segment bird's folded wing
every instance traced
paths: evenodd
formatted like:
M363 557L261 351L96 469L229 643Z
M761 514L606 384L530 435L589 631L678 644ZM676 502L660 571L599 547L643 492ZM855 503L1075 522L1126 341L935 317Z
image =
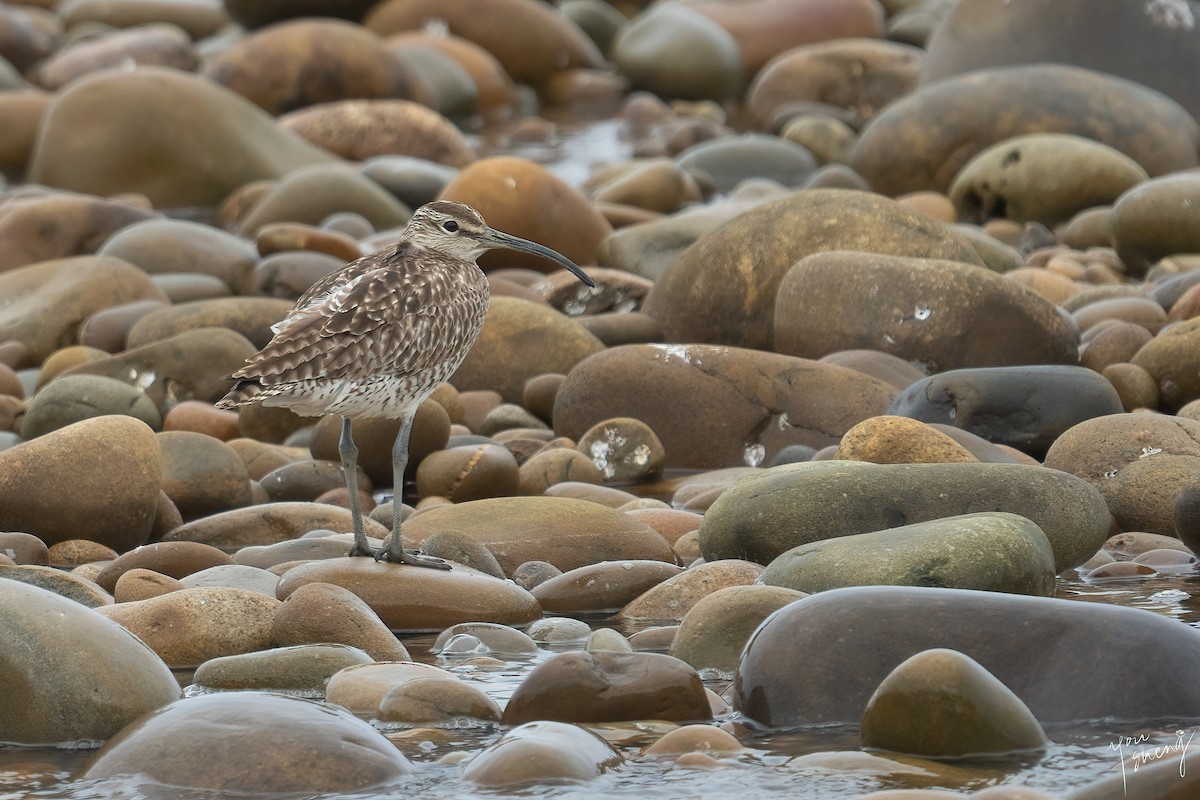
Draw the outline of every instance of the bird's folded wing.
M440 310L433 300L435 278L427 273L399 273L392 269L378 269L360 274L323 296L315 295L275 326L275 337L240 370L234 373L233 378L258 378L266 386L315 379L339 379L376 374L404 375L418 372L444 355L433 329L441 327Z

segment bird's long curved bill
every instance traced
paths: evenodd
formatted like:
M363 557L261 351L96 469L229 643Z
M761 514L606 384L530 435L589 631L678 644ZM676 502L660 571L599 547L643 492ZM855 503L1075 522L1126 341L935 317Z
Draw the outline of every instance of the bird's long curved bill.
M488 243L494 246L533 254L554 262L571 272L581 281L589 287L595 287L594 281L577 265L569 259L554 250L528 240L490 228L482 238Z

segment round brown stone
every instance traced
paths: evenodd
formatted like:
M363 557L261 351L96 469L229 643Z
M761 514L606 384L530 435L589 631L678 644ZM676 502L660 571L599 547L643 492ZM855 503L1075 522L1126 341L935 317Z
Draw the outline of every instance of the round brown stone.
M478 689L452 677L421 677L407 681L388 692L381 701L378 712L378 719L382 722L402 723L416 725L446 723L454 720L469 719L498 722L502 713L496 702Z
M862 131L853 159L854 168L880 193L895 195L930 189L945 191L963 166L985 148L1016 136L1032 133L1074 134L1107 145L1129 156L1153 176L1195 166L1198 158L1191 143L1196 135L1196 123L1185 110L1163 95L1122 78L1058 64L1024 64L977 71L927 85L890 105ZM1021 97L1020 107L1014 109L1004 99Z
M519 480L517 463L511 452L503 446L490 444L456 446L433 453L421 462L416 475L418 490L422 496L442 496L456 503L493 497L509 496L517 493Z
M504 711L503 723L515 725L534 720L554 720L570 722L608 722L641 719L656 719L683 722L711 719L711 710L699 675L682 661L661 654L602 651L578 652L557 654L535 668L515 691Z
M614 612L652 588L682 572L682 568L660 561L605 561L571 570L539 584L531 590L545 612L561 614L600 612Z
M355 97L374 97L383 98L405 96L407 88L403 72L391 58L381 38L360 26L328 19L310 19L280 23L250 36L208 60L204 73L207 78L240 94L271 114L277 114L305 106Z
M604 345L577 322L546 306L515 298L498 297L492 299L480 334L469 354L450 380L461 392L473 390L492 390L500 393L505 402L520 403L526 382L536 376L547 373L567 374L582 360L604 349ZM468 425L478 431L479 425Z
M760 205L701 237L666 269L643 309L661 323L667 342L710 342L770 350L775 331L776 294L785 275L799 260L815 252L845 250L958 261L969 264L980 263L973 250L955 239L943 226L901 204L870 193L833 189L799 192ZM756 256L746 263L747 252Z
M318 582L303 585L292 591L275 611L271 632L271 643L276 646L285 646L333 642L361 649L377 661L409 661L410 656L407 650L396 638L373 610L359 597L341 586Z
M389 0L375 6L364 22L365 26L382 35L425 29L431 22L440 21L454 35L475 43L493 55L515 81L537 85L561 70L583 67L599 69L604 61L598 50L582 31L553 9L528 0L495 0L482 7L470 0Z
M108 742L86 774L90 781L121 775L139 774L151 784L215 793L255 795L259 796L303 792L338 794L370 790L386 791L415 770L411 762L379 732L344 709L303 699L262 692L219 692L185 699L139 721ZM275 741L268 731L289 730L285 741Z
M435 508L410 518L404 525L404 536L416 543L439 531L450 530L459 531L486 545L493 553L506 573L511 575L516 568L527 561L547 561L563 571L603 561L618 559L656 560L674 563L674 557L665 541L652 529L622 513L589 501L551 497L512 497L489 499Z
M483 621L511 624L525 624L540 616L540 609L535 599L523 589L466 567L456 566L447 571L428 569L375 561L369 558L324 559L300 565L286 572L281 579L277 591L278 596L285 599L300 587L313 583L330 583L347 588L366 602L390 629L418 630L441 629L460 622ZM416 517L405 526L406 532L421 517Z
M608 223L581 192L555 176L544 167L526 159L504 156L484 159L467 166L441 193L439 198L465 203L479 211L492 227L540 243L557 251L578 264L594 264L601 241L612 232ZM532 255L493 251L481 257L480 262L485 269L494 269L502 265L526 267L547 273L556 269L557 265Z
M155 435L146 424L127 416L112 415L85 420L0 452L0 529L33 533L49 545L86 535L91 539L121 552L146 542L151 533L160 492L161 466Z

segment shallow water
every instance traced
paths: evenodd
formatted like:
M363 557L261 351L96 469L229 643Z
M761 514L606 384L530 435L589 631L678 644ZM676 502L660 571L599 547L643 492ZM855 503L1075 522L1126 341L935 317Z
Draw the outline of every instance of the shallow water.
M504 797L559 798L636 797L649 800L722 797L838 800L884 788L941 788L966 794L992 785L1017 784L1059 793L1120 773L1123 761L1115 747L1119 737L1149 736L1142 748L1176 743L1178 729L1188 735L1200 729L1200 721L1160 721L1138 724L1098 721L1083 725L1048 728L1052 746L1042 758L1016 758L937 765L930 762L898 766L892 774L788 765L793 758L815 753L858 750L857 730L850 726L764 733L737 731L748 751L739 758L725 761L725 768L711 771L674 768L669 762L638 760L638 751L665 730L654 723L613 725L595 729L621 750L629 762L588 784L542 786L510 791L483 790L458 778L462 767L436 763L452 752L476 752L499 738L498 728L383 730L419 768L411 778L390 791L339 796L358 798L489 798ZM95 752L46 749L0 749L0 799L89 800L93 798L196 798L210 795L139 787L135 781L96 783L74 780L86 770ZM1058 597L1142 608L1200 627L1200 577L1178 575L1090 584L1080 579L1059 579ZM536 658L506 661L502 668L484 670L462 665L462 657L442 658L428 653L435 637L426 635L404 639L416 659L450 669L504 704L527 673L554 651L546 650ZM719 694L728 687L728 681L707 682ZM1125 749L1125 769L1133 771L1132 749ZM620 630L627 635L639 629L628 625ZM1177 751L1164 757L1179 759Z

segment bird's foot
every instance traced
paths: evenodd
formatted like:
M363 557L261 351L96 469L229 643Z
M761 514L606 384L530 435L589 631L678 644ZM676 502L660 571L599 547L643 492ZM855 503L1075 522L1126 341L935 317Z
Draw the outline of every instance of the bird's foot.
M401 549L398 553L393 551L386 545L373 554L377 561L387 561L415 566L443 570L452 570L451 565L442 559L418 554Z
M377 554L365 543L360 543L356 541L352 548L347 554L348 557L375 557Z

